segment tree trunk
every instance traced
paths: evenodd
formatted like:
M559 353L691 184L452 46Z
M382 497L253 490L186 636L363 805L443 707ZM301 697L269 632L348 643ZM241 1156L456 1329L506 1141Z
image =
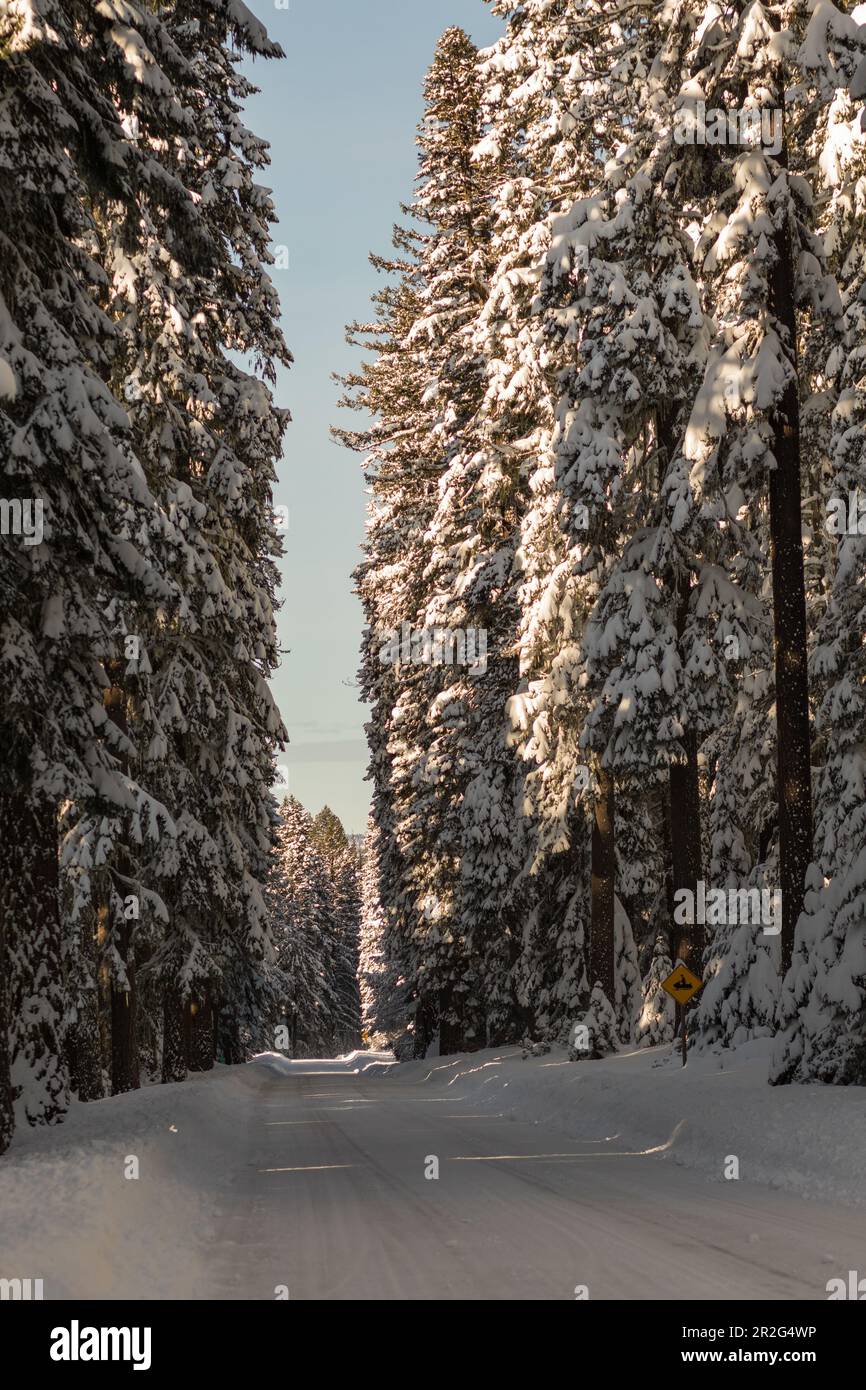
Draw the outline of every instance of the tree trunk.
M80 991L76 1019L69 1029L66 1038L66 1052L72 1089L80 1101L86 1102L104 1098L104 1090L101 1061L102 1057L99 1017L98 965L95 924L91 918L81 926L80 949L90 982Z
M613 776L600 765L596 771L597 787L594 808L591 854L591 911L590 978L591 986L600 983L611 1005L615 1003L615 948L614 925L615 895L615 794Z
M460 1052L463 1048L463 1034L462 1023L458 1017L449 1018L449 1014L455 1011L453 991L450 987L440 991L438 1011L439 1025L439 1049L440 1055L449 1055Z
M139 1088L140 1083L137 1032L137 994L134 964L130 941L131 932L128 923L115 930L114 939L118 952L125 963L128 987L121 986L114 978L111 982L110 1008L111 1012L111 1066L112 1094L116 1095Z
M461 1031L459 1023L442 1021L440 1025L440 1055L444 1056L458 1053L464 1050Z
M240 1029L235 1015L227 1011L225 1007L221 1007L217 1014L217 1026L215 1030L218 1054L221 1047L222 1059L226 1065L239 1065L244 1061L240 1038Z
M434 1013L428 997L419 997L415 1014L414 1055L416 1058L423 1059L432 1040L435 1030Z
M107 921L113 944L124 967L126 980L121 984L112 972L110 986L111 1056L112 1095L139 1088L140 1076L137 1031L137 1014L138 1006L133 939L134 925L126 920L111 921L111 903L108 903ZM121 662L112 662L108 669L113 683L104 695L104 704L110 719L124 735L128 734L125 692L120 683ZM131 876L131 864L122 850L118 856L118 871L125 876Z
M197 996L186 1000L184 1012L187 1068L193 1072L200 1072L212 1069L214 1062L214 1045L213 1038L214 1018L209 987L203 987Z
M696 729L688 728L684 734L685 760L669 765L670 885L671 902L678 890L687 889L692 893L692 902L696 901L697 883L702 876L700 803ZM686 931L676 925L671 916L671 959L680 958L698 974L703 974L704 928L695 922ZM685 633L688 618L691 584L689 570L682 564L676 578L676 629L679 648ZM657 412L658 443L664 463L669 462L676 447L674 411L662 405Z
M9 974L6 947L6 929L7 917L5 894L0 899L0 1155L9 1147L14 1131L14 1114L9 1063L9 1045L8 982ZM0 799L5 803L5 796ZM0 827L4 832L7 827Z
M187 1076L184 1007L176 990L167 985L163 994L163 1039L161 1080L165 1084L183 1081Z
M63 1035L65 1004L62 982L62 940L59 904L59 876L56 809L51 801L36 798L27 790L0 797L0 842L2 846L0 915L4 918L6 998L9 1058L15 1080L13 1096L22 1091L28 1121L36 1125L57 1123L69 1107L69 1083ZM21 768L20 785L24 786L28 774Z
M686 761L671 764L669 772L672 887L675 894L679 890L687 888L692 895L691 901L696 902L697 884L702 877L699 786L696 732L688 729L684 737ZM698 975L702 974L705 939L702 925L696 923L683 927L674 926L673 959L680 958Z
M776 466L770 473L769 487L777 726L777 796L779 811L780 868L782 899L782 925L781 944L783 974L791 963L796 923L802 910L806 874L813 851L813 839L805 595L802 529L799 402L797 372L797 328L794 298L794 274L790 229L787 222L774 234L775 261L769 272L769 309L794 374L771 418ZM780 99L784 101L780 75ZM781 161L786 164L786 146Z

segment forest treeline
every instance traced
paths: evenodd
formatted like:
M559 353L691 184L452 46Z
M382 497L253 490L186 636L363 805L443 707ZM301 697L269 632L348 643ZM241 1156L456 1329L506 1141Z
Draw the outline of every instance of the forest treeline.
M481 52L458 27L444 33L425 82L416 189L390 255L371 258L384 277L371 322L351 324L348 341L365 350L364 364L344 378L343 404L373 417L335 435L365 455L371 498L364 554L356 579L367 619L360 682L369 702L373 811L362 920L362 989L367 1027L421 1054L521 1040L566 1040L584 1019L595 1056L619 1044L671 1039L676 1019L660 983L679 960L706 980L689 1020L693 1040L704 1048L775 1037L771 1080L866 1081L866 747L864 743L866 480L866 136L866 28L835 4L633 0L492 0L505 35Z
M256 1032L261 1049L280 1051L290 1057L331 1057L357 1048L361 1041L359 977L359 942L362 850L346 833L338 817L326 806L314 817L292 796L281 805L272 867L267 892L279 980L274 1009L260 1019Z
M384 277L371 322L349 330L367 361L344 380L344 403L367 413L337 437L366 456L372 504L357 584L366 615L360 691L369 702L373 816L362 862L333 815L274 801L275 759L286 735L267 683L279 657L275 624L281 534L271 495L289 416L272 398L278 370L290 364L272 281L266 144L244 125L245 59L282 56L241 0L7 0L0 20L0 1039L0 1152L18 1123L55 1123L70 1105L274 1047L297 1055L345 1050L363 1036L413 1052L571 1039L583 1020L595 1056L619 1044L669 1041L677 1020L660 983L679 960L706 979L689 1024L702 1048L774 1037L773 1082L866 1080L866 767L864 695L866 32L844 5L640 0L492 0L504 37L480 53L459 28L444 33L425 84L418 182L390 255L372 258Z

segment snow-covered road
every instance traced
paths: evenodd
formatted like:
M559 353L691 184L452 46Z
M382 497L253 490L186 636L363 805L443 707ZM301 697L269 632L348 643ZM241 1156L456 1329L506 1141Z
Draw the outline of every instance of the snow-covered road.
M826 1299L827 1279L866 1269L866 1208L803 1200L799 1194L742 1181L715 1181L660 1154L598 1126L594 1135L587 1072L568 1064L466 1059L388 1069L380 1062L358 1071L359 1061L294 1063L269 1056L247 1065L75 1109L62 1129L23 1136L0 1166L0 1276L44 1277L46 1298L339 1299L573 1299L583 1286L591 1299ZM584 1089L584 1137L575 1139L544 1119L513 1119L516 1091L542 1095L546 1083L559 1096ZM128 1178L129 1156L138 1157L139 1177ZM617 1093L599 1070L603 1096Z
M590 1299L763 1299L826 1298L826 1281L840 1269L864 1268L866 1212L802 1202L798 1197L739 1182L716 1184L645 1154L628 1153L617 1141L573 1142L537 1123L527 1124L472 1110L466 1098L433 1090L422 1081L348 1074L341 1067L282 1064L280 1070L251 1066L244 1075L245 1151L215 1242L215 1279L207 1297L270 1298L278 1285L287 1285L292 1299L574 1299L578 1286L586 1286ZM438 1158L439 1178L424 1176Z

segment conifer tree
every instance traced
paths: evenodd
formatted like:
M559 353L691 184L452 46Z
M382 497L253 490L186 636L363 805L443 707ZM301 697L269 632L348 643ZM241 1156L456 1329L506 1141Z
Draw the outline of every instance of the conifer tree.
M822 48L813 54L812 70L828 84L829 112L823 131L819 165L827 195L824 234L845 311L837 333L824 335L825 378L834 388L826 477L815 531L829 542L825 562L832 581L819 621L810 666L816 701L816 830L813 862L809 870L803 915L797 925L792 965L784 982L779 1013L780 1028L770 1077L774 1083L815 1080L838 1084L861 1084L866 1076L866 1049L863 1042L866 1005L866 900L864 894L862 705L863 653L857 634L862 632L866 526L858 513L864 496L863 415L863 171L866 152L857 97L857 52L862 40L855 23L835 13L829 21L834 63L823 60Z
M354 447L371 451L376 463L366 560L357 573L368 622L362 682L374 706L373 774L376 782L377 823L390 840L381 844L381 864L394 914L391 926L413 966L417 1046L423 1052L437 1031L444 1051L483 1028L472 989L478 966L470 961L474 948L461 919L468 906L457 889L462 828L457 807L466 783L453 733L460 673L453 670L453 655L470 626L465 606L449 584L454 562L431 551L430 534L441 535L441 509L448 506L447 469L483 385L468 335L484 297L488 208L484 174L472 157L481 132L480 80L473 46L461 29L450 29L441 38L425 86L425 116L418 133L420 160L416 198L406 210L431 230L397 233L396 246L410 253L405 262L375 263L400 275L398 287L377 297L382 341L377 360L345 383L356 391L343 403L368 408L378 419L371 432L338 435ZM442 666L429 649L437 629L452 658ZM388 651L387 634L400 634L401 645Z
M112 602L151 602L172 592L155 563L154 542L161 525L158 509L131 446L126 416L106 386L113 343L112 328L96 302L105 277L96 257L98 211L109 197L128 209L140 165L114 101L171 109L170 82L150 86L120 57L124 45L160 46L165 32L156 18L134 12L141 29L113 28L108 6L96 17L81 3L63 7L50 0L42 6L14 5L0 15L4 182L2 212L4 277L0 305L0 350L5 388L0 415L0 442L7 484L15 497L31 496L43 510L42 534L31 544L3 548L2 742L19 750L6 766L3 790L5 960L0 973L12 973L10 1042L28 1119L49 1122L62 1116L68 1091L64 1043L63 952L57 870L59 807L64 800L100 806L107 825L119 814L141 815L148 801L139 785L122 772L123 743L101 704L102 661L112 642ZM90 25L90 42L78 42L83 27ZM148 829L157 832L158 816L150 816Z
M270 393L276 363L291 361L276 322L279 304L267 273L272 203L254 175L267 161L267 146L242 125L240 104L255 89L237 70L239 55L281 56L257 20L220 0L201 25L190 25L179 11L167 21L183 70L188 126L165 150L163 130L136 119L137 143L158 158L198 210L198 239L182 248L162 202L142 189L140 212L145 235L130 253L121 223L107 225L103 244L113 292L109 307L119 324L125 350L117 365L116 389L127 399L142 458L173 526L162 557L182 596L172 612L160 611L140 631L157 697L139 699L128 714L145 751L149 777L172 812L175 837L145 868L159 884L165 908L151 932L146 970L165 1002L164 1076L172 1080L186 1069L182 1036L198 1038L195 1063L210 1064L216 1028L235 1033L234 1003L249 1008L248 995L268 950L262 893L270 836L269 791L274 751L284 732L264 678L276 662L274 612L278 542L271 511L271 486L288 413L275 408ZM228 357L229 350L256 359L260 375L251 375Z
M105 980L110 995L113 1089L137 1085L136 1053L159 1054L136 1006L138 986L160 976L168 911L163 891L195 862L191 893L210 890L214 941L207 956L183 924L173 986L206 983L194 1027L196 1063L212 1064L216 982L231 983L239 1010L261 986L266 945L262 893L269 847L272 752L283 731L264 680L275 657L272 611L277 547L270 515L270 484L286 415L274 411L266 384L231 363L228 351L257 354L267 379L287 354L274 322L278 306L265 272L270 200L251 178L266 149L239 121L240 101L252 90L235 67L239 52L279 53L246 8L224 0L197 8L63 5L9 6L0 20L3 163L14 174L1 196L6 278L0 291L0 439L14 494L35 490L44 508L44 535L34 546L3 550L2 731L22 749L1 800L11 876L27 904L3 900L3 951L13 967L10 1037L17 1088L32 1122L57 1118L65 1106L68 1067L82 1099L101 1093L96 977ZM0 1132L8 1139L10 1094L0 1069ZM181 746L188 711L206 734ZM212 754L215 721L227 752L220 765ZM194 787L210 811L194 805Z

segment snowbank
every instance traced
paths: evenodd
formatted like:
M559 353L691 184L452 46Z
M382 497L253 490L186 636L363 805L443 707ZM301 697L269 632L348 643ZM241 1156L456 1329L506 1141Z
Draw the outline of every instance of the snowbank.
M392 1051L356 1051L339 1057L323 1059L312 1058L288 1059L283 1054L270 1052L256 1055L253 1059L255 1064L281 1074L314 1074L333 1073L374 1075L386 1072L392 1067L398 1065Z
M176 1085L156 1086L90 1104L74 1103L64 1125L45 1129L19 1129L0 1165L0 1277L44 1279L44 1298L190 1297L190 1289L204 1291L209 1239L213 1238L215 1211L233 1169L224 1159L227 1144L238 1143L238 1122L254 1101L256 1068L219 1068ZM135 1168L129 1159L138 1159L138 1178L125 1176Z
M866 1090L805 1084L771 1088L767 1083L770 1042L763 1041L720 1056L691 1056L685 1069L668 1046L624 1053L599 1061L569 1062L563 1050L522 1060L521 1049L505 1049L403 1064L393 1074L402 1079L426 1080L432 1090L467 1103L467 1110L502 1114L512 1119L546 1124L575 1139L601 1141L621 1152L652 1152L659 1160L684 1165L722 1183L730 1156L738 1158L740 1179L800 1193L803 1197L853 1204L866 1203L866 1182L861 1165L866 1148Z

